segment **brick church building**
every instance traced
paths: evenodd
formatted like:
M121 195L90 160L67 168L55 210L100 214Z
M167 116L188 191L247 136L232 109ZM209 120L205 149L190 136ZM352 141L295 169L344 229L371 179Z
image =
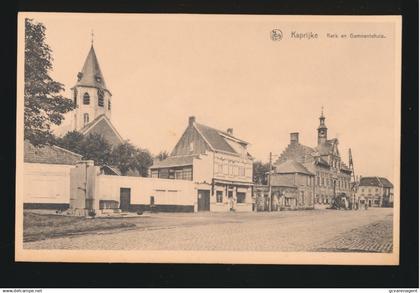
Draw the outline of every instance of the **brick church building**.
M299 133L291 133L290 138L290 143L282 153L274 164L274 176L289 176L289 169L284 166L292 166L296 169L298 166L300 171L296 173L307 178L303 183L296 187L302 190L304 194L308 194L308 200L310 205L310 192L313 192L313 199L314 203L323 204L330 204L334 195L351 195L351 188L350 184L351 176L351 171L347 165L342 160L338 147L339 142L337 138L328 139L328 129L325 123L325 116L321 113L319 126L317 130L317 143L315 147L305 146L299 142ZM290 181L289 183L296 185Z

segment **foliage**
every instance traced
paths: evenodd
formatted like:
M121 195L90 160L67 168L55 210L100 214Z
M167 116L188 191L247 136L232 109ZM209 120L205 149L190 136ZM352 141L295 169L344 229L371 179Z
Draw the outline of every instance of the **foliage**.
M81 152L84 160L94 160L95 165L105 165L109 164L109 159L112 151L112 147L104 138L101 134L90 134L82 140L81 145Z
M57 138L57 142L56 143L60 146L64 148L72 151L79 154L82 154L83 150L82 149L82 142L84 138L83 134L77 131L70 131L65 134L62 138Z
M49 74L53 67L52 62L53 61L52 52L48 44L45 43L45 26L41 23L36 23L31 19L25 19L25 39L24 92L24 135L33 145L46 144L51 143L53 137L50 128L52 124L59 125L64 118L63 114L71 111L74 107L72 100L64 97L60 94L63 90L63 84L53 80Z
M263 163L260 161L254 161L253 164L253 182L257 184L261 184L265 185L268 183L267 180L267 174L269 171L269 163Z
M147 177L149 168L153 162L152 156L148 150L142 149L137 148L129 142L127 141L122 144L116 147L112 152L111 157L110 164L118 167L122 174L125 175L130 171L137 172L140 176Z
M168 158L169 154L165 149L164 151L160 151L158 155L155 158L159 160L159 161L166 160L164 159Z

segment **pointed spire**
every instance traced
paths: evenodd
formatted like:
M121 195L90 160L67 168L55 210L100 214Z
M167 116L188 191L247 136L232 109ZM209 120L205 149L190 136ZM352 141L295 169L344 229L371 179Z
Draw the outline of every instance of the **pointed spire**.
M321 114L320 118L325 118L324 115L324 107L322 104L321 110Z
M95 87L100 89L107 90L104 78L100 68L99 64L93 45L93 32L92 34L92 44L90 50L82 68L81 72L79 72L78 76L78 80L76 85L81 86Z

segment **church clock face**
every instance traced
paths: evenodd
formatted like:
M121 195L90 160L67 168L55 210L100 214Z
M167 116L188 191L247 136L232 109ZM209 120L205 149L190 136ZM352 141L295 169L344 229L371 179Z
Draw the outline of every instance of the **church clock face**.
M321 130L320 133L322 135L324 135L325 134L324 130Z

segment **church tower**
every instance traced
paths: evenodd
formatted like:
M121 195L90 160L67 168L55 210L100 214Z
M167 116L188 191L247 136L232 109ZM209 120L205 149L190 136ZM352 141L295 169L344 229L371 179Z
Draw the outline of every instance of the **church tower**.
M112 97L111 92L107 89L103 75L92 43L91 47L82 69L77 75L77 82L75 86L71 88L72 97L75 105L74 122L73 129L78 131L101 115L105 116L109 119L111 119L111 105Z
M325 143L327 140L327 131L328 129L326 125L325 124L325 118L323 113L323 109L322 108L321 114L320 118L319 116L320 124L317 130L318 130L318 145Z

